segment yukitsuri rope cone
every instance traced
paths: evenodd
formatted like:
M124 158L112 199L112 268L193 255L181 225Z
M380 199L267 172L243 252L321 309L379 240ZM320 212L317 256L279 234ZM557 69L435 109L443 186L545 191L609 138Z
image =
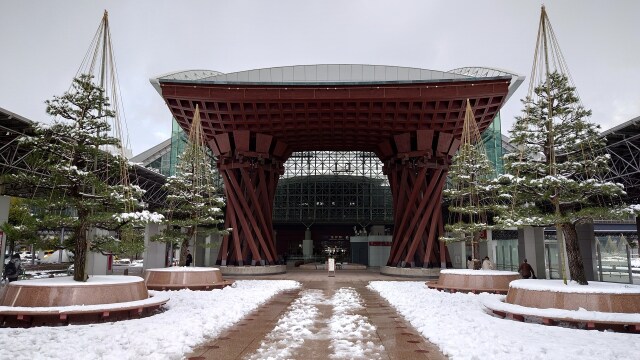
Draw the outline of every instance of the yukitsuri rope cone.
M495 177L495 173L486 153L470 102L468 99L466 109L460 148L455 156L449 173L451 185L445 192L445 197L451 201L450 211L453 223L446 226L449 235L440 238L446 242L466 241L470 242L472 246L474 265L473 269L455 269L441 270L437 282L427 282L427 286L434 289L456 292L477 292L507 293L510 281L520 278L518 272L489 270L480 270L479 249L482 234L493 227L489 225L488 215L497 209L496 195L492 183Z
M621 331L640 332L640 318L638 306L640 302L640 286L588 281L577 237L576 225L581 221L614 215L619 211L617 201L622 191L621 185L603 181L601 175L608 170L608 158L598 151L602 141L598 127L587 120L591 112L583 108L544 7L542 6L529 92L525 100L524 114L516 119L512 132L512 144L519 148L521 153L506 157L505 168L512 173L503 179L512 187L512 212L502 220L504 224L515 226L556 226L562 280L544 280L524 279L511 282L505 301L491 300L484 305L496 315L522 321L528 318L539 318L544 324L573 323L588 329L611 329ZM568 283L569 274L573 281Z
M181 230L170 239L172 244L177 239L180 243L180 265L184 265L190 243L194 239L199 235L199 225L203 224L214 226L219 222L215 218L222 214L220 209L222 205L213 185L213 173L210 163L211 159L206 149L200 114L199 105L196 106L189 134L189 140L176 168L176 175L168 180L168 217L167 225L169 229L180 226L187 229L185 233ZM177 290L181 289L202 290L210 290L222 288L231 285L233 281L223 280L220 269L215 268L180 266L167 268L149 269L145 270L145 281L148 289L155 290ZM193 247L193 257L201 256L196 251L197 247ZM220 233L216 230L209 230L206 234ZM210 217L212 221L206 222L202 220ZM172 235L165 232L167 239Z
M78 240L78 233L85 234L93 227L111 228L113 212L133 213L137 204L136 191L129 182L128 163L122 151L123 136L117 109L119 97L107 12L105 11L100 25L77 76L68 92L47 102L47 112L51 115L64 117L68 122L56 122L50 127L57 129L44 138L53 149L46 148L42 150L52 162L47 169L50 175L56 175L48 202L63 204L65 212L71 205L80 212L78 204L86 207L85 212L98 217L94 212L99 212L100 221L86 222L86 228L77 225L74 237ZM95 275L88 277L85 267L86 261L84 255L94 247L103 250L97 237L83 238L76 241L74 277L63 277L14 281L3 288L0 294L0 326L24 327L46 325L63 325L71 323L90 323L128 319L152 314L170 299L164 294L150 295L142 278L134 276ZM68 187L58 182L65 170L71 169L77 175ZM107 118L115 118L116 136L107 133ZM72 203L70 193L66 189L74 186L83 188L74 195L82 199ZM105 144L120 148L120 155L114 158L106 151ZM88 100L84 102L73 102L78 94L95 99L95 105ZM99 86L94 85L92 80L96 64L99 64ZM85 150L77 146L79 136L73 132L83 135ZM102 95L110 85L111 103ZM98 206L81 203L87 199L97 202ZM108 191L95 189L105 184L111 187ZM122 227L133 226L125 221L116 221ZM86 158L92 153L94 157L84 162L77 160ZM92 182L85 180L96 173L96 179ZM77 107L82 116L73 116ZM53 213L52 208L43 207L49 214ZM38 131L32 141L38 141ZM60 218L55 224L65 223ZM77 121L73 127L68 124L73 121ZM61 159L55 157L60 154L64 154ZM74 216L75 222L81 216Z

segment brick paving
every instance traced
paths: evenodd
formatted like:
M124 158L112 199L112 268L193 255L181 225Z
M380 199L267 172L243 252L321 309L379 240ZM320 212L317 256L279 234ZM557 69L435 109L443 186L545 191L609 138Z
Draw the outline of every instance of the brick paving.
M383 359L447 359L436 346L422 338L414 328L398 314L392 306L375 292L365 288L371 280L398 280L405 281L409 279L384 276L373 270L358 271L352 270L338 271L335 277L329 277L326 271L308 271L289 269L286 274L259 277L259 279L289 279L301 282L303 288L279 294L247 316L234 326L213 339L185 355L186 359L201 360L218 360L247 359L255 354L267 336L271 332L281 316L286 313L293 301L300 296L301 292L310 289L320 289L328 300L339 288L353 288L364 302L364 308L355 312L365 317L376 329L375 334L366 340L371 342L377 347L384 346L384 350L379 357ZM324 336L315 336L311 338L306 338L302 347L293 351L292 359L327 359L333 352L330 348L331 339ZM329 331L324 325L332 315L331 305L318 305L319 317L316 322L318 334Z

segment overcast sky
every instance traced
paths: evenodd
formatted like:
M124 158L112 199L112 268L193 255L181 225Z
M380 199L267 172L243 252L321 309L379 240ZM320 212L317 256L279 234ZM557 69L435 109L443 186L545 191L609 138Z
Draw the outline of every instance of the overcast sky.
M67 90L86 52L101 19L104 9L108 11L130 141L134 155L170 137L171 116L162 99L149 83L149 78L176 70L207 69L228 72L275 66L326 63L356 63L407 66L445 71L464 66L484 66L502 68L527 76L531 70L541 2L524 0L412 1L312 1L180 1L138 0L134 1L0 0L0 107L36 121L50 121L45 112L44 101ZM593 110L592 119L606 129L640 115L640 0L599 1L564 0L546 2L547 12L584 105ZM527 94L528 78L502 110L503 133L507 134L521 107L519 100Z

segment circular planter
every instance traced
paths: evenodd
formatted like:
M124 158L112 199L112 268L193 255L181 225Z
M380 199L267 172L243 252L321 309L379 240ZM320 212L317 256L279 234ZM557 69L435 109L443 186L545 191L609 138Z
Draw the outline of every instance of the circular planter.
M120 303L147 299L149 295L142 278L133 276L92 276L85 282L76 282L70 277L61 277L18 281L9 283L0 305L5 306L28 307L51 307L81 305L90 305Z
M153 290L177 290L181 289L200 290L210 290L223 288L232 284L234 281L223 280L221 271L215 268L193 267L172 267L168 268L147 269L145 272L145 282L148 289Z
M217 266L215 267L221 271L222 275L229 276L250 276L273 275L282 274L286 273L286 265L267 265L265 266Z
M579 285L575 283L564 284L561 280L535 280L523 279L511 282L505 302L511 304L527 307L544 309L549 308L572 310L583 309L589 311L620 313L640 313L640 286L634 285L624 285L612 283L596 282L591 282L587 285Z
M437 282L428 282L427 286L435 289L452 291L475 292L507 293L509 290L509 285L512 281L520 279L520 273L510 271L488 270L449 269L440 270L440 275Z
M61 277L18 281L10 283L5 287L0 297L0 324L6 326L21 326L100 322L126 319L152 313L169 300L167 296L150 296L142 278L134 276L113 276L92 276L85 282L79 282L73 281L72 277Z
M403 277L412 278L434 278L438 276L441 270L440 268L424 268L418 267L410 268L406 268L387 266L380 266L380 272L382 275Z
M560 280L532 280L525 279L512 282L505 300L499 299L485 299L484 306L494 314L503 318L508 318L518 321L540 319L544 325L559 325L565 323L589 330L608 330L640 333L640 286L623 284L596 282L591 282L587 285L581 285L571 282L566 285Z

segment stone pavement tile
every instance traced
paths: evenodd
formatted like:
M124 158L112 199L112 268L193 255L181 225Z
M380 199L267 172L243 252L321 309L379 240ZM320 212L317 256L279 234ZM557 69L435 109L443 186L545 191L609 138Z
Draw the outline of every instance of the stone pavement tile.
M237 359L239 355L247 346L246 342L241 339L234 340L230 339L231 340L221 340L216 342L212 345L209 345L207 351L201 354L200 356L207 360L228 360Z

